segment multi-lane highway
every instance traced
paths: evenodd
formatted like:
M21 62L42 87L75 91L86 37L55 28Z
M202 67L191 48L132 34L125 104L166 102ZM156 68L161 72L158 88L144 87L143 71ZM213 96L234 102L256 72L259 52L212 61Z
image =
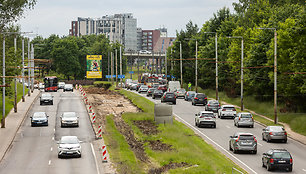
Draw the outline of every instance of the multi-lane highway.
M42 174L46 173L55 174L59 173L72 174L82 174L86 173L90 174L94 174L98 173L96 161L93 148L91 142L95 140L95 136L88 117L86 109L81 99L81 97L74 92L63 92L61 90L57 92L51 93L54 97L54 105L46 105L40 106L39 99L35 102L24 122L20 128L11 148L3 160L0 165L0 173L11 174ZM70 135L77 136L82 142L82 158L67 158L59 159L57 155L57 146L56 141L58 141L61 136L65 136ZM73 111L78 113L80 121L79 127L73 128L61 128L59 118L62 112ZM31 127L30 120L30 116L35 112L40 112L38 111L46 112L49 116L49 125L41 127Z
M195 114L202 110L204 110L204 106L195 106L191 105L191 102L188 102L183 99L177 99L176 105L172 105L173 107L173 112L177 119L193 129L193 130L211 144L217 149L225 155L243 168L250 173L256 173L260 174L269 173L266 169L262 167L261 159L263 153L272 148L282 148L286 149L290 152L293 157L293 173L303 174L304 173L306 174L306 146L300 143L289 138L287 143L268 143L262 140L261 132L264 127L258 124L255 124L254 128L238 128L234 126L233 119L217 119L217 128L199 128L195 126L194 121ZM235 154L229 150L229 142L230 136L236 132L248 132L252 133L257 137L258 145L258 149L257 154L241 153ZM159 99L155 100L150 97L146 97L156 103L160 103ZM283 173L285 172L280 170L276 170L271 173ZM140 94L145 97L145 94Z

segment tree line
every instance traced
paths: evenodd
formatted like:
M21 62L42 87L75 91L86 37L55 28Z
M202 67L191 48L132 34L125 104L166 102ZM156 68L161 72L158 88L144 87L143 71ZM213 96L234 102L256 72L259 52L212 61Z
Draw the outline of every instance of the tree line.
M224 91L229 97L236 97L240 96L240 77L241 45L241 39L231 39L227 36L242 36L244 40L244 67L253 67L255 68L244 69L244 95L251 95L260 101L268 101L273 99L274 75L273 76L274 54L274 34L273 30L261 30L257 28L275 28L277 32L277 76L278 98L285 106L287 111L305 111L306 80L305 75L306 70L305 59L306 40L305 27L306 22L305 1L301 0L240 0L237 3L233 3L234 13L231 13L228 8L223 8L217 11L210 20L206 21L201 28L191 21L186 25L186 29L177 32L177 38L173 46L168 48L168 60L174 59L174 64L179 65L180 43L182 44L182 52L183 58L195 58L196 39L198 43L198 83L201 88L206 89L215 89L215 60L211 59L215 57L215 31L217 34L218 57L219 81L219 90ZM189 79L185 83L191 82L195 84L195 61L187 60L183 62L183 79ZM175 66L171 73L180 78L180 66ZM202 60L207 57L210 60Z

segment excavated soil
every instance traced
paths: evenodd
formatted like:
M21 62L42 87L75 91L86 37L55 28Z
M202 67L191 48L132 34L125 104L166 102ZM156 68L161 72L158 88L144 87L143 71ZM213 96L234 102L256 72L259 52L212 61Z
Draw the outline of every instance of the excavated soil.
M156 135L159 131L158 132L157 127L152 121L148 120L136 120L138 121L133 121L134 125L135 125L141 130L143 134L150 135Z
M166 172L171 169L175 169L177 168L190 166L188 163L184 162L178 163L174 163L170 162L170 163L163 166L159 168L154 168L149 170L148 174L160 174Z
M155 140L157 141L148 141L149 143L150 148L155 151L171 151L173 150L172 145L169 145L164 143L159 140Z

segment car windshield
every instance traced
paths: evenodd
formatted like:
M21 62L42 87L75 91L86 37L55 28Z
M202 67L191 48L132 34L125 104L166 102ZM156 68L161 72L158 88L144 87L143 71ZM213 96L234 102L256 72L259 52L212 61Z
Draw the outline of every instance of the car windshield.
M63 82L59 82L59 85L65 85L65 83Z
M270 129L272 131L283 131L284 130L283 127L277 126L271 126Z
M142 88L148 88L148 86L144 85L142 86L140 87Z
M38 112L33 114L33 118L45 118L45 116L46 118L45 113L41 112Z
M161 90L155 90L154 93L163 93L163 91Z
M241 140L254 140L254 139L253 135L240 135L239 138Z
M200 98L204 98L206 96L203 94L197 94L197 97Z
M65 87L68 88L72 88L72 84L66 84Z
M67 117L65 118L70 117L76 117L76 113L72 112L65 112L67 113L63 113L63 117Z
M42 94L42 97L46 98L51 97L51 94L47 93L43 93L45 94Z
M252 118L252 115L250 114L241 114L241 118Z
M235 110L235 108L233 107L225 107L222 109L231 110Z
M62 137L60 143L63 144L78 144L79 143L77 138L75 137Z
M150 88L149 91L155 91L157 89L153 88Z
M208 104L213 105L219 105L218 101L209 101Z
M273 152L273 157L276 158L291 158L290 154L288 153L290 152L275 152L274 154Z
M212 113L202 113L201 117L202 116L207 117L214 117L214 114Z
M185 93L187 91L184 89L178 89L179 92Z

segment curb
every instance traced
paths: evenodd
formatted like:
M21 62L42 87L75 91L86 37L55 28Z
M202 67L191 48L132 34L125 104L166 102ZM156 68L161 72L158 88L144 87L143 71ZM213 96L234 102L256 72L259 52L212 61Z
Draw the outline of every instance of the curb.
M26 117L27 114L28 116L29 111L32 107L34 103L37 99L39 95L41 92L40 90L37 96L36 96L28 108L26 112L23 116L23 118L19 125L18 126L16 132L15 131L14 136L11 141L9 145L5 151L3 155L0 160L0 164L1 163L5 156L8 151L12 145L13 142L17 134L17 133L19 130L22 124L23 124ZM19 103L21 100L18 102Z

